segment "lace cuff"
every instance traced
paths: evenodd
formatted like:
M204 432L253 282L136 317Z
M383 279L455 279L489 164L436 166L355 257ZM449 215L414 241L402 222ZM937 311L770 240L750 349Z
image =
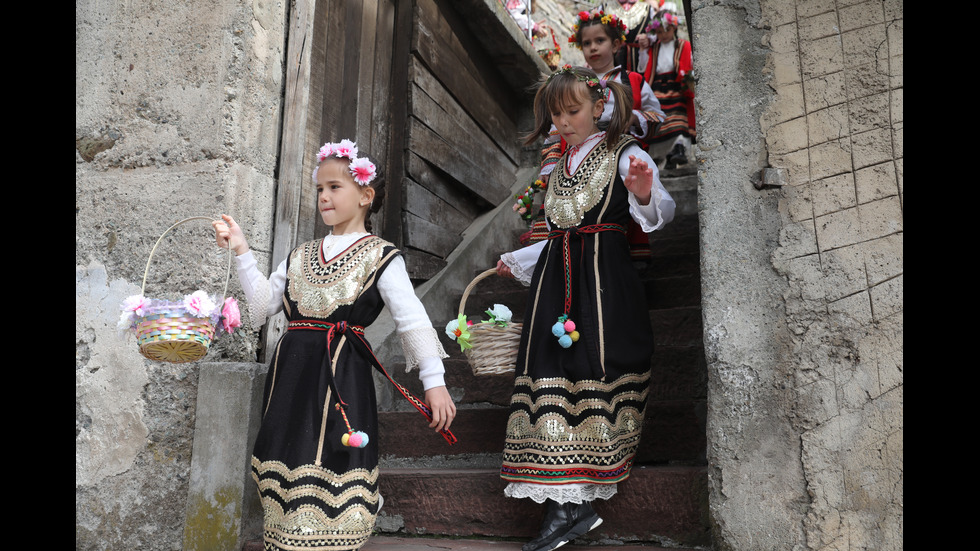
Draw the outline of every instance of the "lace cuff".
M268 316L269 304L271 300L271 285L267 280L263 280L253 282L254 287L253 294L247 305L252 328L256 330L266 323Z
M514 278L525 286L530 286L533 274L533 266L529 269L525 269L512 253L508 252L501 255L501 260L510 268Z
M594 484L584 483L553 485L549 485L515 482L507 484L504 491L505 496L515 498L528 498L538 503L543 503L549 499L561 503L574 503L579 504L597 499L608 500L617 493L617 484Z
M406 372L418 367L423 359L428 358L448 358L449 356L445 351L441 343L435 330L431 326L411 330L400 333L400 337L405 357L406 365Z

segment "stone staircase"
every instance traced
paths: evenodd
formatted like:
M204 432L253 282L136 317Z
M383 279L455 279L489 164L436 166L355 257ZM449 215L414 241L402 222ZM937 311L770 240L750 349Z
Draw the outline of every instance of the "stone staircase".
M669 547L705 547L711 544L707 514L707 476L705 456L706 372L701 327L698 226L696 203L697 178L690 167L661 175L665 185L678 202L678 215L665 229L651 234L652 262L641 271L655 337L650 393L640 450L630 479L620 486L619 493L613 500L596 502L595 507L605 523L576 543L619 542L650 542ZM452 429L460 441L450 448L440 436L428 430L418 413L403 403L380 414L379 445L383 452L381 490L386 501L378 522L379 533L391 536L451 536L469 538L529 538L536 535L544 508L530 501L503 497L504 482L498 476L513 375L475 376L456 343L441 333L444 347L453 356L446 361L447 383L459 408ZM466 313L474 317L496 302L510 306L517 321L523 318L528 289L513 281L491 276L479 283L467 301ZM393 363L388 372L420 397L422 390L416 376ZM433 320L438 330L448 320Z

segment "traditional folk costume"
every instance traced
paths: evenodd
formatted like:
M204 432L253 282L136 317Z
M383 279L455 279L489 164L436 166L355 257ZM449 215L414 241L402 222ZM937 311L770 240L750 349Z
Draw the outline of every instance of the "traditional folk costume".
M637 117L638 123L630 129L630 134L641 142L652 136L665 115L652 89L639 73L624 71L618 66L603 75L598 75L600 79L621 84L628 88L633 99L632 113ZM548 136L545 140L542 155L541 176L550 176L567 146L558 133L556 128L552 126ZM650 255L649 242L646 235L635 222L630 222L627 228L632 260L647 260ZM607 88L603 111L597 124L602 130L608 126L615 108L615 98ZM536 233L543 237L543 233L539 229Z
M501 474L509 483L504 493L510 497L529 498L541 503L548 499L563 504L611 498L616 492L616 483L627 479L639 443L648 391L653 340L642 284L630 260L625 228L634 219L647 233L660 228L673 219L675 203L658 179L656 166L632 136L623 136L615 146L608 148L603 131L564 153L546 188L545 210L550 230L549 239L500 257L518 279L531 287L518 357ZM650 203L642 207L622 183L629 170L629 155L645 160L655 172ZM580 337L567 348L563 348L553 330L562 315L573 321Z
M684 82L693 69L691 42L678 38L666 43L655 42L650 49L652 58L656 63L655 73L650 80L650 84L663 109L665 116L662 123L649 140L651 155L655 158L664 158L668 155L684 154L686 163L686 152L696 140L694 93ZM673 151L679 146L683 151Z
M277 344L268 373L263 400L263 416L252 457L252 473L259 490L265 516L264 537L266 550L294 549L351 550L360 548L371 535L380 505L378 482L377 409L371 366L388 375L373 354L362 332L387 305L393 315L409 367L418 366L425 390L444 384L442 358L447 357L409 280L402 258L392 244L372 235L361 233L327 237L298 246L268 280L259 273L251 252L238 256L238 270L255 328L281 309L285 311L289 328ZM393 384L424 414L429 408L392 380ZM354 433L367 436L366 446L356 448L352 441ZM452 443L452 434L445 430L443 434ZM342 443L345 434L351 447Z
M615 63L623 67L627 70L642 73L645 66L648 53L646 48L641 48L638 41L640 36L646 33L646 29L652 19L654 13L651 7L642 0L622 0L606 4L603 9L607 13L617 16L627 27L625 44L615 55Z

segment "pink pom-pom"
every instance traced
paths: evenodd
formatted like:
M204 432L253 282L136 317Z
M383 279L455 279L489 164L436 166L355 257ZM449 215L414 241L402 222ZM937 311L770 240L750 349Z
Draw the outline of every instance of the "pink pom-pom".
M575 330L576 326L574 322L572 320L568 320L564 323L564 327L565 331L570 333Z
M361 447L362 439L360 432L356 432L351 434L348 440L348 445L352 447Z

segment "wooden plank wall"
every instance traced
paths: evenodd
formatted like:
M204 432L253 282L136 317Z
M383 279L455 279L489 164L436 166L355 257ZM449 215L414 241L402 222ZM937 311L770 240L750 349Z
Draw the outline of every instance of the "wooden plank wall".
M402 225L398 234L410 275L415 280L429 279L445 265L445 259L462 240L461 233L477 216L508 199L520 156L515 103L524 100L508 87L492 61L474 39L450 0L414 0L410 14L406 13L400 24L410 16L411 34L406 55L397 61L405 64L406 127L404 131L405 154L401 160L400 219L387 218Z

